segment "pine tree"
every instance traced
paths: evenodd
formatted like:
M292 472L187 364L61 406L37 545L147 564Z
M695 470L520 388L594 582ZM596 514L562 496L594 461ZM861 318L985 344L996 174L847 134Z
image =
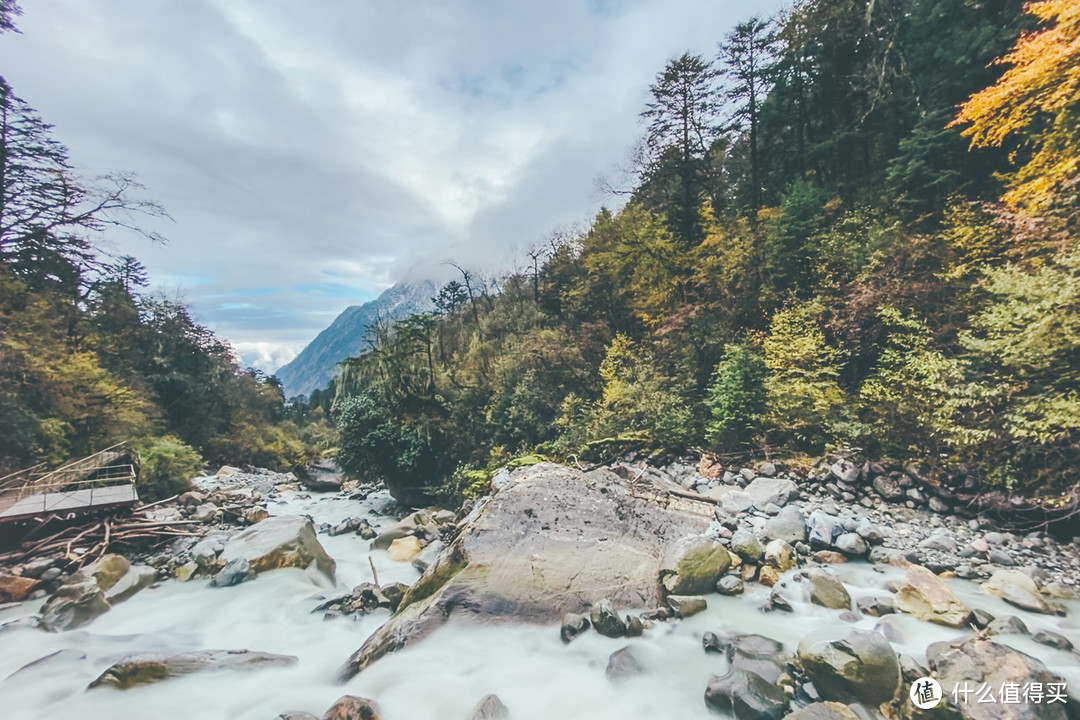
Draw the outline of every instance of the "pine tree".
M749 198L751 207L756 208L761 205L761 166L759 154L759 121L761 108L771 87L776 69L776 53L777 37L770 22L756 17L737 25L726 37L719 50L719 60L724 64L720 74L728 80L724 95L733 105L731 110L733 131L745 130L750 158L750 189Z
M686 53L669 63L650 88L653 99L642 113L642 117L649 121L646 142L652 156L651 181L660 185L663 204L675 231L686 244L696 244L702 239L698 208L705 186L705 157L717 134L718 99L715 86L716 70L700 56Z

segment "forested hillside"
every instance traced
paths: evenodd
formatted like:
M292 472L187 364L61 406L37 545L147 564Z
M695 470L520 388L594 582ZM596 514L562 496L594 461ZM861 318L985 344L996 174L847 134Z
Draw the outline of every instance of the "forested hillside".
M47 468L123 440L132 442L143 457L143 482L164 484L186 482L204 460L248 463L285 469L303 466L308 453L303 431L289 419L280 385L273 379L240 368L231 347L195 321L183 303L147 293L146 271L136 258L108 253L113 233L137 232L153 243L165 239L139 228L148 218L165 216L165 209L146 199L136 179L120 174L87 179L75 170L65 147L52 138L51 127L0 76L0 475L42 462ZM13 29L17 5L0 3L0 32Z
M1080 5L1068 0L1043 0L1025 7L1017 0L808 0L775 19L750 19L719 40L715 57L682 55L659 71L641 115L645 133L627 186L612 180L615 209L600 212L585 233L534 248L534 264L488 290L468 273L439 292L436 311L412 317L379 336L376 350L346 362L335 401L344 467L398 483L459 492L485 483L490 469L526 453L601 461L628 450L728 452L759 448L790 457L841 447L967 469L984 483L1031 489L1075 483L1080 437L1080 252L1077 247L1077 178L1080 149Z

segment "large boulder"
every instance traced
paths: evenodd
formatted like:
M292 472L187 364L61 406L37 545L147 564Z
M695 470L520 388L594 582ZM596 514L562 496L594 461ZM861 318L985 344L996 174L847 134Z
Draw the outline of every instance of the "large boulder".
M710 592L719 578L731 564L731 556L727 549L714 539L703 535L694 535L681 538L668 546L664 553L660 564L659 575L664 589L671 594L692 595Z
M914 565L907 569L903 583L895 595L894 606L897 611L910 614L922 620L957 628L965 626L971 617L970 611L956 595L933 572L922 566Z
M714 509L710 504L686 501L655 484L652 493L605 469L583 473L566 467L545 463L513 471L491 498L478 504L465 520L459 536L406 594L396 614L367 640L340 671L346 680L380 657L430 633L453 614L489 621L556 623L567 613L582 613L606 597L617 607L657 607L662 605L661 558L678 539L706 531ZM701 592L709 592L723 570L713 572L731 558L721 546L702 574L712 574Z
M821 697L826 700L849 702L853 699L875 706L892 699L900 685L901 678L899 661L896 653L885 636L878 632L849 629L839 637L834 629L823 629L809 634L800 641L797 651L798 662L810 678Z
M934 643L927 650L928 662L942 688L946 689L945 698L965 720L1066 720L1066 709L1073 701L1051 703L1046 700L1054 685L1065 691L1065 680L1055 675L1040 661L1028 655L993 641L975 636L955 641ZM1025 702L1005 702L998 695L1005 683L1014 683L1020 688L1037 685L1043 689L1044 698L1041 703ZM990 688L995 702L979 701L978 690L984 684ZM954 686L972 691L965 696L961 691L954 700L951 693Z
M313 565L333 581L335 572L335 562L326 552L318 541L313 523L309 518L298 516L277 516L268 518L232 537L227 543L219 558L219 562L226 564L241 557L250 563L251 569L257 573L280 568L291 567L306 568Z
M92 682L89 687L109 686L124 689L157 682L170 678L208 670L225 669L251 670L267 667L283 667L293 665L298 661L297 657L244 650L207 650L171 655L146 654L127 657L111 666Z
M610 655L605 672L607 679L613 682L620 682L634 676L643 674L644 670L632 647L626 646L614 652Z

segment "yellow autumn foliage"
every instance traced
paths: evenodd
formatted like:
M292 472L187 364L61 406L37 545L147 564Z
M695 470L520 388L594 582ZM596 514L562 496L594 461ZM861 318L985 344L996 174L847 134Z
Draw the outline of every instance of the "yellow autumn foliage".
M967 125L962 134L971 138L973 147L1001 146L1009 136L1020 135L1030 147L1031 156L1017 172L1004 199L1008 202L1034 210L1044 209L1057 191L1080 171L1080 3L1075 0L1042 0L1028 4L1026 11L1041 20L1042 29L1022 35L1012 50L997 62L1011 66L995 84L973 95L964 105L950 126Z

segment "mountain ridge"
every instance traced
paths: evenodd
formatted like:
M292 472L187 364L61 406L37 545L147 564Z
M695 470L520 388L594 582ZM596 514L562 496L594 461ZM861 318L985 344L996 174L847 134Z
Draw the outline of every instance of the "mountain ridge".
M438 291L437 284L431 280L396 283L372 301L347 307L292 360L278 369L274 374L282 384L286 397L308 396L316 390L326 388L336 373L338 363L364 350L364 337L369 326L376 320L381 318L396 321L413 314L426 311L434 307L431 299Z

